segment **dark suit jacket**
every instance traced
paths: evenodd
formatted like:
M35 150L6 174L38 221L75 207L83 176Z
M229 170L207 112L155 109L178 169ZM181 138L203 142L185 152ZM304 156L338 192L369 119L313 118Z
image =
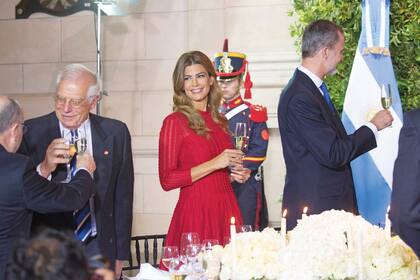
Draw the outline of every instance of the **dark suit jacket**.
M88 199L93 193L93 182L88 172L84 170L78 171L72 181L68 184L55 184L38 175L35 170L35 166L29 158L23 155L7 152L4 147L0 144L0 254L0 280L4 279L5 268L6 262L15 242L20 238L25 238L29 236L33 210L44 213L58 211L72 211L81 207L86 203Z
M348 136L337 113L330 110L318 88L308 76L297 69L281 95L278 107L278 119L284 158L286 165L286 176L283 199L283 209L287 209L288 229L292 229L301 215L304 206L309 206L308 214L317 214L329 209L342 209L350 212L357 213L357 207L351 170L349 162L358 156L376 147L376 141L373 133L367 126L363 126Z
M119 121L90 114L93 154L97 167L94 174L95 194L95 210L98 235L87 247L88 254L97 254L98 247L103 255L110 259L112 263L116 259L128 259L130 250L130 242L132 223L132 212L134 176L130 133L125 124ZM44 159L46 150L53 139L60 138L59 122L54 112L25 122L29 127L22 143L21 151L30 156L37 165ZM72 213L60 214L44 216L42 222L57 228L73 228L73 218ZM52 180L59 181L65 179L66 169L65 165L60 165L52 175Z
M420 257L420 108L405 114L403 127L400 132L399 143L399 149L394 168L393 181L393 188L391 196L391 200L390 217L392 221L392 228L407 244L413 248L416 254Z

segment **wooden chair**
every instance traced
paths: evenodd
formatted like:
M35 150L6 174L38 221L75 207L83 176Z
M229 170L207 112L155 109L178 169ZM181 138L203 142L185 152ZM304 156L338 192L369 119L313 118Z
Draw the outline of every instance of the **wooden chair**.
M166 236L165 234L160 234L156 235L149 235L135 236L131 237L132 245L134 245L135 251L133 255L130 251L130 257L126 265L122 269L123 272L137 271L141 268L141 263L149 263L155 267L159 266L160 261L158 258L159 255L158 251L164 244Z

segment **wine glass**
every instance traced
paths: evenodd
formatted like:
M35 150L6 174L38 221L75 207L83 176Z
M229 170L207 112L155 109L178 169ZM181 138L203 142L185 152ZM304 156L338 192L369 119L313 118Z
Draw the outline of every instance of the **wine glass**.
M219 245L219 241L216 239L205 239L204 241L203 239L202 247L204 251L212 250L212 247L216 245Z
M203 242L202 246L203 250L202 267L204 271L205 279L215 279L219 273L220 269L220 261L217 256L217 255L214 254L213 247L217 245L219 245L219 241L216 239L205 239Z
M382 84L381 89L381 104L383 108L384 109L388 110L391 106L392 105L392 101L391 88L389 83L388 85L388 89L387 91L384 84ZM392 127L392 126L393 125L389 126Z
M194 263L198 260L197 259L198 255L201 250L201 244L188 244L186 248L186 255L189 262Z
M68 147L68 154L63 155L64 158L68 160L66 164L66 170L67 170L66 174L66 178L63 182L68 183L71 179L71 171L72 173L71 166L71 162L73 157L76 153L76 147L75 145L76 137L71 131L67 130L63 130L61 134L62 134L61 137L65 139L65 143Z
M76 145L76 149L78 154L83 154L87 149L87 138L85 125L84 125L78 129L78 136L75 142Z
M162 264L168 269L170 274L172 274L179 264L179 254L178 247L176 246L165 246L163 247L162 258Z
M187 264L187 253L186 255L187 246L190 244L200 244L200 241L199 234L195 232L186 232L181 235L180 250L180 260L183 264Z
M381 91L381 102L383 109L388 109L391 107L392 103L392 97L391 95L390 84L388 84L388 89L387 91L384 84L382 84Z
M252 232L253 230L251 225L241 225L240 228L240 232Z
M239 122L237 123L236 123L234 135L235 141L235 148L239 150L243 150L246 147L247 143L247 124L243 122Z
M200 245L202 244L188 244L186 248L186 255L188 262L188 274L192 276L188 279L194 279L194 280L198 278L196 274L201 272L201 266L198 262L198 256L201 251L202 246Z

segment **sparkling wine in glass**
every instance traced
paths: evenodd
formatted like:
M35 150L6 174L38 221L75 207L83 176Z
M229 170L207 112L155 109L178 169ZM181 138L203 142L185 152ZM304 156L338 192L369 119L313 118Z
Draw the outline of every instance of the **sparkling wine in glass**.
M66 164L66 171L67 169L66 175L66 179L62 182L69 182L71 179L71 161L73 157L76 153L76 147L75 142L76 140L69 130L65 132L63 129L61 137L65 139L65 142L68 147L68 154L63 155L64 158L68 160Z
M243 150L246 146L247 142L247 124L242 122L238 122L240 123L236 123L234 135L235 141L235 148L239 150Z
M384 83L381 88L381 104L383 108L384 109L388 109L390 108L392 104L392 100L390 84L388 84L388 90L386 90Z
M76 148L78 154L83 154L87 149L87 142L86 129L84 125L78 129L78 136L75 142Z
M163 247L162 258L162 264L169 270L170 274L172 274L179 264L179 254L178 247L176 246L165 246Z
M388 110L391 107L392 103L392 97L390 84L388 84L388 90L386 89L384 84L382 84L381 89L381 104L383 108L384 109ZM391 127L392 127L392 125L388 126Z

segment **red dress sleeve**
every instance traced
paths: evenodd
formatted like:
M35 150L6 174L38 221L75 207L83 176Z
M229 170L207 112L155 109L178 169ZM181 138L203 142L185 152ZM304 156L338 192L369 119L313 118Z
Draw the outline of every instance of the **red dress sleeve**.
M174 113L164 120L160 133L159 142L159 177L162 188L166 191L187 186L192 184L191 172L191 168L181 169L178 164L180 152L183 140L186 134L185 128L183 127L184 121L180 118L176 118Z

